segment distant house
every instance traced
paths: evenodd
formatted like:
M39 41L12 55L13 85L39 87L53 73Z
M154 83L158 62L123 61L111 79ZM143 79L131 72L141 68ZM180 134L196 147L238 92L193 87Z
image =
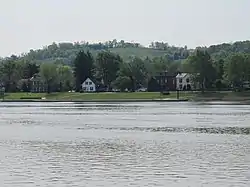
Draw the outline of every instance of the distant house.
M96 84L89 78L87 78L82 84L82 91L87 92L96 92Z
M0 81L0 88L3 88L4 87L4 83Z
M4 83L3 84L0 80L0 96L2 97L4 94L5 90Z
M192 81L192 75L189 73L178 73L178 75L176 77L176 89L179 90L193 90L194 88L194 83Z
M30 81L30 91L34 93L40 93L47 92L48 86L42 79L39 74L35 74L29 81Z
M164 72L160 72L155 76L154 76L160 87L161 92L162 91L167 91L165 90L172 91L176 90L176 77L177 73L171 73L167 71L162 71Z

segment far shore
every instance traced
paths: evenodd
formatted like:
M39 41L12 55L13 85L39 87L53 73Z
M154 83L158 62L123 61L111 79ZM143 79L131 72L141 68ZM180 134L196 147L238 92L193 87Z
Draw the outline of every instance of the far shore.
M136 102L186 102L190 100L186 99L170 99L166 100L162 99L157 99L153 100L147 99L127 99L121 100L123 99L111 100L112 99L104 100L44 100L40 99L30 100L24 100L18 99L20 100L4 100L0 101L1 102L19 102L23 103L28 102L26 103L37 102L46 102L50 103L55 102L59 103L60 102L65 102L72 103L70 102L79 103L91 103L95 102L104 103L119 103Z
M214 101L245 102L250 103L250 92L236 92L224 91L218 92L207 92L203 93L197 92L179 92L179 99L177 96L177 92L172 92L168 95L163 95L158 92L145 92L123 93L71 93L67 92L57 93L49 93L51 94L43 93L25 93L21 92L17 93L6 93L4 98L0 98L0 102L77 102L110 102L114 102L118 103L125 102L188 102L186 101L193 102L205 102Z

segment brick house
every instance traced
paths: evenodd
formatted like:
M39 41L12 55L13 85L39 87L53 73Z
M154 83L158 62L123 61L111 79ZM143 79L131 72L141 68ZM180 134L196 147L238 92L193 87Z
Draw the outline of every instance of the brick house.
M167 71L163 71L165 72L159 72L155 77L155 78L160 86L161 91L175 91L176 89L176 77L178 73L171 73Z

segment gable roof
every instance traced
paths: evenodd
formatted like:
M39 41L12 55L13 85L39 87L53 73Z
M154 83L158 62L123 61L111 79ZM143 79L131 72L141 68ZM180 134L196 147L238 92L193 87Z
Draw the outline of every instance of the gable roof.
M41 77L39 73L34 74L29 80L31 81L34 80L39 80L37 79L41 80Z
M89 82L93 82L91 83L95 84L95 82L89 78L86 78L84 82L83 80L83 83L81 84L83 84L88 81Z
M187 73L180 73L175 77L178 78L183 78L187 76L189 74Z

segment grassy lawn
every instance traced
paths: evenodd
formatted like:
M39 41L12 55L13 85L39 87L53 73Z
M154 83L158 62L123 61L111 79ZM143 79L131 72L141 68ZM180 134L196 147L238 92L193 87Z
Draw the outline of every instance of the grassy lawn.
M195 101L196 100L199 101L199 100L206 101L218 100L225 101L243 101L250 100L250 92L248 91L239 92L225 91L218 92L220 91L216 92L206 92L202 94L203 93L198 93L195 95L194 96L196 97L193 97Z
M21 92L17 93L5 93L5 99L9 99L16 100L24 98L27 99L25 98L30 99L36 99L41 98L46 96L46 93L28 93Z
M162 95L158 92L145 92L125 93L106 93L108 92L102 93L72 93L65 92L61 93L53 93L49 94L43 93L6 93L5 98L6 99L15 100L24 99L22 100L29 99L39 99L43 97L47 99L48 100L63 100L67 101L76 100L118 100L135 99L139 99L137 100L144 99L150 99L148 100L157 99L176 99L177 95L176 96L176 92L172 92L168 95ZM181 99L185 99L190 98L194 95L190 92L180 92L179 97Z
M172 92L168 95L162 95L158 92L145 92L123 93L111 93L107 92L103 93L70 93L66 92L58 93L53 93L49 94L45 93L25 93L19 92L21 93L5 93L5 100L22 100L24 101L29 99L32 100L39 100L42 98L46 98L46 100L74 101L91 101L126 100L142 100L165 99L177 99L177 92ZM226 101L243 101L250 100L250 92L222 92L224 91L218 92L210 92L208 91L203 94L199 92L179 92L179 99L190 99L198 101L211 101L215 100Z

